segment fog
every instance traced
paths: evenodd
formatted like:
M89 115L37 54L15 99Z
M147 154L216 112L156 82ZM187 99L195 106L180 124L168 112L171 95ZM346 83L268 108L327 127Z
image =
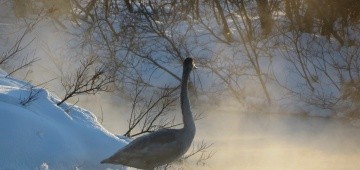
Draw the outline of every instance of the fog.
M343 121L335 119L277 114L268 114L264 113L260 114L252 113L248 114L235 111L229 111L224 109L211 111L205 119L197 123L198 130L197 139L203 138L208 142L213 142L214 144L212 149L216 152L203 169L220 169L221 167L227 169L358 169L360 165L358 161L360 157L359 147L360 137L358 133L358 128L353 127Z
M303 115L290 115L280 111L268 113L264 112L259 113L251 109L244 109L240 107L234 102L230 105L220 104L209 109L209 105L203 100L205 107L194 106L194 112L203 112L204 118L196 122L197 132L194 143L204 142L213 145L206 150L213 153L210 159L206 160L204 165L196 165L197 156L191 157L189 161L180 165L176 165L173 169L262 169L267 170L272 169L276 170L283 169L358 169L360 166L359 158L360 160L360 138L359 129L348 122L337 118L330 118L314 117ZM101 93L97 95L79 96L70 99L68 102L76 104L94 113L105 128L114 133L122 135L127 129L127 121L130 115L131 105L123 100L113 96L108 93ZM55 85L60 83L60 79L53 79L57 75L47 71L47 75L44 70L50 70L50 64L43 64L48 62L49 58L43 53L39 52L37 56L41 60L32 67L32 72L27 76L35 84L40 84L51 79L51 82L44 85L44 87L60 96L63 95ZM180 108L175 109L176 114L180 114Z
M235 104L229 105L220 104L215 107L204 107L194 106L194 112L203 112L204 118L196 122L197 132L194 144L203 141L208 144L213 144L206 152L214 152L210 159L206 160L204 165L196 165L196 156L183 164L175 166L175 168L186 169L273 169L275 170L284 169L357 169L360 167L360 146L360 138L359 129L353 126L347 121L334 118L329 118L313 117L302 115L290 115L280 111L269 113L264 112L259 113L239 107ZM78 96L68 101L74 103L94 113L105 128L116 134L123 134L127 128L127 121L130 115L131 105L123 100L115 97L108 93L101 93L97 95L83 96ZM42 59L32 67L32 72L27 76L35 84L40 84L49 80L53 81L44 85L44 87L60 96L63 95L55 85L60 83L60 79L53 79L57 75L50 71L49 58L39 50L37 57ZM180 108L175 109L176 114L180 114Z
M352 125L347 121L336 118L313 117L304 115L292 115L281 112L264 113L258 113L243 109L235 105L221 105L214 107L203 107L193 106L195 112L203 112L204 119L196 121L197 131L194 144L198 144L203 141L208 144L213 145L205 151L213 154L210 159L206 160L204 165L195 163L199 155L192 157L183 164L170 168L171 169L255 169L263 170L296 169L347 169L347 170L360 168L360 139L359 128ZM128 106L105 102L101 103L101 99L96 99L97 104L90 98L83 100L82 105L88 109L94 108L93 112L99 116L100 111L96 111L96 105L102 105L103 114L103 125L112 132L120 134L126 130L126 121L128 117ZM176 108L175 113L180 115L180 108Z
M183 164L170 168L171 169L255 169L263 170L296 169L341 169L354 170L360 168L360 139L359 128L352 125L348 121L337 118L314 117L305 115L292 115L280 111L259 112L251 111L251 109L244 109L234 103L230 104L220 104L214 107L207 106L205 107L193 106L193 113L203 112L204 119L196 121L197 133L193 144L198 144L203 141L208 144L212 144L212 146L206 150L206 154L213 152L211 158L205 161L205 164L195 165L199 155L192 157ZM128 112L130 107L123 102L119 103L107 102L104 97L91 97L80 101L83 101L79 103L89 110L93 108L93 112L100 118L99 105L102 105L102 110L104 113L102 120L105 127L114 133L120 134L125 132L127 125ZM176 108L175 113L180 115L180 108Z
M197 132L194 143L198 143L202 141L212 145L206 152L213 152L213 156L209 159L205 161L205 165L198 165L194 164L197 158L196 156L190 159L188 163L176 166L176 168L191 169L262 169L267 170L272 169L276 170L283 169L356 169L360 168L360 139L359 128L352 126L349 122L340 119L332 118L313 117L302 115L290 115L281 112L275 113L257 113L246 111L236 106L225 106L221 105L210 109L194 106L194 112L203 112L204 118L196 122ZM131 105L120 99L116 100L110 94L102 93L98 95L80 96L74 98L68 101L74 103L78 101L77 105L93 112L105 128L116 134L122 134L126 131ZM49 84L45 87L50 89L56 89ZM176 114L180 114L180 108L175 109ZM31 80L37 83L36 76ZM41 81L45 78L42 73ZM34 68L33 75L37 74Z
M279 111L270 113L253 111L239 107L235 104L230 105L220 104L212 108L204 107L194 106L194 112L203 112L204 118L196 122L197 132L194 143L198 143L202 141L212 145L206 152L213 152L213 156L202 165L194 165L195 157L187 163L175 167L177 168L190 169L262 169L266 170L297 169L359 169L360 165L360 139L359 128L352 125L347 121L335 118L312 117L303 115L290 115ZM48 30L44 28L34 33L37 38L33 49L37 49L35 56L41 60L35 63L27 77L35 84L40 84L52 80L43 86L49 90L61 96L62 94L58 87L60 80L58 71L52 60L61 60L66 54L60 46L64 46L65 40L58 40L66 34L61 32L54 28ZM94 113L105 128L116 134L123 134L126 130L131 106L123 100L106 93L101 93L97 95L85 96L78 96L68 101L74 103ZM49 57L45 47L41 45L43 41L48 43L54 58ZM180 108L176 108L175 113L180 115ZM60 61L66 65L70 61ZM68 69L65 65L64 70Z

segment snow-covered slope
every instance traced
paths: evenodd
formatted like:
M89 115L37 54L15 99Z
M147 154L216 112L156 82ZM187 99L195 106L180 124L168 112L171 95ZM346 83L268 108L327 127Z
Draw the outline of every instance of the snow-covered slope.
M59 100L44 89L36 88L29 84L12 78L8 78L0 73L0 169L104 169L108 168L115 169L121 169L121 166L102 165L99 162L113 153L127 143L126 141L121 139L110 133L99 124L93 114L81 108L64 104L59 107L55 104ZM26 102L29 96L34 96L33 99Z

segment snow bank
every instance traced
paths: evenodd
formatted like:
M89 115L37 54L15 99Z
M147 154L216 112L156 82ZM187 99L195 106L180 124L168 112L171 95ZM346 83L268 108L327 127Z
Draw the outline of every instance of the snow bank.
M110 133L99 124L93 114L81 108L64 104L59 107L56 104L58 99L47 91L43 89L34 87L30 84L11 78L6 78L4 74L0 74L0 160L0 169L107 169L122 169L121 166L104 165L100 164L100 161L112 154L128 142ZM33 96L33 100L28 100L29 96Z

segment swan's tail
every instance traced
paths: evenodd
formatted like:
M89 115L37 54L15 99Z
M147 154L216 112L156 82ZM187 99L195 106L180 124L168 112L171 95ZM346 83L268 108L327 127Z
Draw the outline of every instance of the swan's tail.
M119 158L116 154L111 156L110 157L105 159L100 162L102 164L108 163L109 164L120 164L124 163L120 157Z
M116 161L113 157L113 156L110 157L101 161L100 163L103 164L107 163L110 164L116 164Z
M112 162L108 159L105 159L100 162L102 164L108 163L110 163Z

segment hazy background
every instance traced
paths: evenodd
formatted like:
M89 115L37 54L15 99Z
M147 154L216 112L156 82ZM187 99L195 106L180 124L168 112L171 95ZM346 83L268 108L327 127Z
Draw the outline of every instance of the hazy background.
M147 21L132 13L115 13L108 19L102 15L89 26L85 23L94 21L82 12L71 11L80 18L63 17L62 13L68 13L69 7L67 1L60 5L53 1L39 1L41 8L17 1L1 1L0 15L1 49L5 54L30 23L36 23L24 40L32 43L5 65L0 65L6 71L11 71L14 65L21 65L22 59L28 57L38 59L32 65L12 75L23 79L57 94L61 99L64 95L64 89L61 83L64 77L73 75L80 60L92 53L106 58L105 62L117 62L111 59L119 57L126 67L117 68L119 75L118 89L109 93L101 92L94 95L81 95L71 98L67 102L78 105L94 113L103 126L115 134L123 135L127 131L132 105L132 98L135 91L131 84L142 78L144 84L148 83L152 86L144 97L145 102L149 94L154 94L164 87L174 87L180 83L175 76L181 76L181 60L191 54L200 68L190 77L195 89L190 90L194 113L203 113L203 118L196 122L197 132L194 143L213 144L204 153L213 155L203 164L195 165L199 155L192 157L183 164L174 168L185 169L360 169L360 163L360 138L357 125L358 104L357 91L358 84L356 70L358 60L354 59L349 70L341 70L333 64L329 72L320 67L322 63L319 59L328 57L341 64L340 58L346 60L358 54L356 44L357 32L350 29L339 37L334 33L322 33L317 23L322 23L318 13L308 12L319 20L314 24L314 32L310 33L296 27L289 30L286 24L274 22L274 36L265 37L259 36L269 28L259 20L261 14L257 14L256 4L246 1L248 16L254 28L253 33L246 32L244 26L231 16L236 13L235 17L240 20L242 12L224 11L233 40L228 36L218 8L215 17L210 12L215 5L201 6L200 11L208 11L210 15L202 16L204 24L195 18L189 7L175 12L174 18L158 18ZM297 22L286 13L285 6L290 4L294 13L296 8L295 1L268 1L276 14L275 21ZM169 112L168 118L180 121L179 94L178 89L171 96L175 101ZM119 29L119 41L107 24L97 21L102 19L112 21L115 29ZM242 34L256 35L253 40L241 41ZM159 29L149 31L147 26L156 23ZM136 71L148 73L153 70L153 75L138 76ZM160 63L165 69L157 69L151 59ZM101 15L105 8L97 2L98 11ZM140 27L137 33L132 36L133 27ZM349 28L357 28L357 24L348 24ZM105 31L105 36L99 39L101 31ZM303 9L310 9L311 5L305 4ZM207 26L211 27L213 32L206 31ZM128 43L140 47L127 47ZM255 61L259 64L251 66L251 61ZM299 72L301 66L308 68ZM351 72L352 77L342 72ZM357 20L355 11L352 19ZM57 9L57 13L52 13L53 8ZM245 53L249 49L256 52ZM135 80L127 78L130 74ZM86 5L89 1L80 1ZM107 42L114 43L106 47ZM128 57L127 51L133 52ZM237 28L241 28L240 32L236 32ZM276 3L283 4L276 7ZM133 63L140 64L133 67ZM332 83L332 76L336 77ZM187 20L183 22L179 18Z

